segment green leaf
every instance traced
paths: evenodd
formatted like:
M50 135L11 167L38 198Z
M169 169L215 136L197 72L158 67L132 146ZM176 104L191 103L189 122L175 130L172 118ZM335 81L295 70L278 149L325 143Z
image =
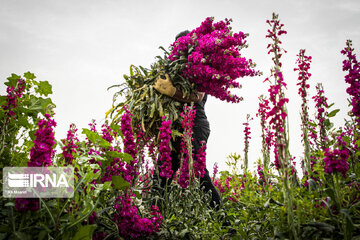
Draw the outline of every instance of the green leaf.
M133 159L131 155L127 153L123 153L115 151L108 151L107 150L106 155L113 158L120 158L123 162L127 162L129 165L130 163Z
M10 81L3 83L7 86L10 87L10 86L14 86L14 87L16 86L18 81L21 77L15 74L12 74L11 77L9 77L6 79Z
M37 85L36 89L35 87L35 92L39 93L40 95L44 95L46 96L53 93L52 90L52 85L47 81L40 81Z
M86 136L92 143L97 144L101 147L103 148L107 148L111 146L111 144L101 137L99 134L88 129L83 128L83 129L82 133L86 135Z
M37 113L40 112L44 114L47 107L51 104L53 104L51 99L49 98L43 99L45 98L38 98L32 95L30 101L30 105L29 110L33 111Z
M36 77L33 73L27 72L25 74L24 72L24 77L27 79L34 80Z
M91 240L92 238L93 232L96 230L97 226L95 225L83 225L85 226L81 226L74 236L73 240Z
M329 119L331 117L334 117L340 110L341 109L336 109L332 111L328 114Z
M0 106L4 106L6 104L7 100L7 96L0 96Z
M125 190L125 189L130 187L130 183L128 182L120 176L112 176L112 182L114 186L115 189L121 190Z

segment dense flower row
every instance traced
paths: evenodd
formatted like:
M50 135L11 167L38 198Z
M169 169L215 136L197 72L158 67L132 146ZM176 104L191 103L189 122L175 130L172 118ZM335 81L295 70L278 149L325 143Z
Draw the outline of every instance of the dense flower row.
M203 21L199 27L193 30L188 34L179 38L171 45L172 51L168 58L172 61L180 59L188 59L183 70L182 68L180 74L191 82L196 84L198 91L204 92L217 98L231 102L239 102L243 98L231 94L229 89L234 88L241 88L241 85L236 81L239 77L252 76L260 74L254 70L252 60L241 56L240 50L246 46L246 40L247 35L242 32L236 33L231 33L230 20L221 21L215 23L213 18L208 17Z

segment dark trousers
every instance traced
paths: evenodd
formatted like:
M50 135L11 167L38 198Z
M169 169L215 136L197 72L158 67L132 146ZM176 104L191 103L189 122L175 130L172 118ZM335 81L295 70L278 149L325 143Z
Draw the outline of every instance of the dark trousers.
M221 203L221 198L219 193L213 184L210 177L209 172L205 166L205 172L204 176L200 178L200 186L206 193L211 192L211 199L210 206L214 208L215 206L219 206ZM205 127L198 127L195 125L193 129L193 142L192 140L194 156L196 156L196 154L199 150L201 146L201 142L203 141L207 142L210 132L209 128ZM171 153L172 165L172 169L174 173L179 169L181 161L180 158L181 140L180 136L175 139L176 140L171 142L174 150ZM160 178L160 184L162 190L167 186L169 186L172 181L172 178L168 179L160 177L156 170L153 178L155 182ZM161 162L157 163L161 165Z

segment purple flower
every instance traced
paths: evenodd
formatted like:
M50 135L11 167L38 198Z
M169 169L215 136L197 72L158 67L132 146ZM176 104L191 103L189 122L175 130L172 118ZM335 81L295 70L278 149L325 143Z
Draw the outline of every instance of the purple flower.
M6 111L7 111L6 114L11 117L14 117L15 113L13 110L17 107L17 104L20 98L22 97L24 89L25 89L25 82L23 79L19 79L15 88L14 86L9 86L6 91L7 91L6 104L1 107Z
M342 54L347 56L347 59L343 61L343 71L348 71L348 73L345 77L345 82L351 85L346 89L346 92L351 96L352 112L355 117L356 117L356 121L359 125L360 123L360 65L356 58L356 56L353 52L355 51L352 47L352 41L347 39L346 46L341 52Z
M119 234L126 238L130 238L134 239L143 238L152 234L156 232L160 231L160 227L163 219L157 207L152 206L151 219L146 218L142 218L137 214L138 210L136 206L132 205L131 195L125 195L116 198L114 208L116 211L113 217L113 219L118 226Z
M191 144L192 136L192 130L196 113L196 109L194 107L184 106L184 110L181 114L181 117L183 117L183 120L181 122L183 130L183 134L180 149L181 147L182 165L178 181L179 185L183 188L187 188L189 184L190 175L189 171L189 167L190 155L194 160L193 156L193 152L189 152L188 144Z
M128 175L131 179L132 178L139 174L138 173L137 168L137 154L136 145L134 137L134 134L131 123L131 119L132 115L130 111L125 107L125 113L122 115L121 120L121 130L124 136L124 141L123 139L124 145L124 152L130 154L133 158L133 160L127 166Z
M34 167L49 166L52 164L52 158L55 153L53 146L55 145L55 141L53 129L56 125L56 123L49 114L45 114L45 119L40 119L38 122L38 129L35 134L36 137L34 141L34 145L30 151L30 160L27 165L30 167Z
M203 141L200 143L202 144L196 155L194 159L194 167L195 177L204 177L205 172L206 160L206 143L207 142Z
M221 100L231 102L240 102L242 98L230 93L229 89L234 88L241 88L241 85L235 80L241 77L248 76L255 76L260 74L253 69L254 65L251 60L241 56L240 50L246 46L246 40L247 35L242 32L236 33L231 33L230 20L226 19L220 22L214 23L214 19L209 17L205 19L198 28L195 29L185 36L180 37L171 45L172 51L169 58L172 62L182 58L187 58L187 62L184 69L181 70L180 75L191 82L196 84L198 91L204 92Z
M171 149L169 145L171 138L171 120L169 120L165 121L166 117L163 117L163 121L160 128L159 142L160 142L159 146L159 150L160 156L159 161L161 165L159 168L160 168L160 176L163 177L167 178L171 178L173 174L173 170L171 169L172 165L171 158Z
M63 150L62 154L64 157L66 165L69 164L73 164L74 157L73 154L76 153L76 149L78 149L78 147L75 143L79 141L77 137L76 136L77 129L75 125L76 124L71 124L70 127L70 129L68 130L66 139L63 139L62 142L64 145L62 149Z

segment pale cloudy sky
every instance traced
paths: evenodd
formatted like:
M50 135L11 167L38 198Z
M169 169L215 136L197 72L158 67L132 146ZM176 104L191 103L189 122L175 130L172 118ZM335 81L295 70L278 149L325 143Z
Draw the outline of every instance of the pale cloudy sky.
M283 58L283 69L288 88L290 123L290 150L299 162L302 154L300 138L300 98L297 94L296 80L298 76L293 71L299 49L304 48L313 58L310 94L314 95L316 82L322 82L327 96L341 111L334 120L337 126L341 126L348 110L345 90L344 75L341 69L343 57L340 52L344 47L347 39L351 39L358 54L360 47L360 2L356 0L305 0L301 1L259 0L246 1L236 0L186 0L180 1L158 0L105 0L101 1L91 0L63 1L47 0L0 0L0 93L5 95L5 85L2 84L11 73L21 74L28 71L34 72L38 80L48 80L53 86L53 100L57 106L55 118L58 124L56 131L57 140L64 137L70 123L75 123L79 129L86 127L92 119L96 119L100 125L104 122L105 112L111 108L113 91L106 90L109 86L121 83L123 74L128 74L130 64L148 66L154 61L154 57L162 53L158 46L168 47L174 40L175 35L182 30L196 28L207 16L214 16L216 21L232 17L233 31L242 31L250 34L248 39L249 47L242 53L255 61L264 75L256 78L239 79L244 88L235 92L244 97L244 101L239 104L229 104L210 97L205 108L211 125L211 134L209 139L207 165L210 170L216 161L222 170L227 168L225 162L228 155L235 152L243 154L243 124L247 113L255 118L251 123L252 133L249 156L251 165L261 156L260 122L255 116L258 106L258 96L267 93L268 85L261 82L270 74L271 59L266 50L268 42L265 38L267 27L266 20L271 18L272 12L277 12L288 33L283 39L283 46L288 52Z

